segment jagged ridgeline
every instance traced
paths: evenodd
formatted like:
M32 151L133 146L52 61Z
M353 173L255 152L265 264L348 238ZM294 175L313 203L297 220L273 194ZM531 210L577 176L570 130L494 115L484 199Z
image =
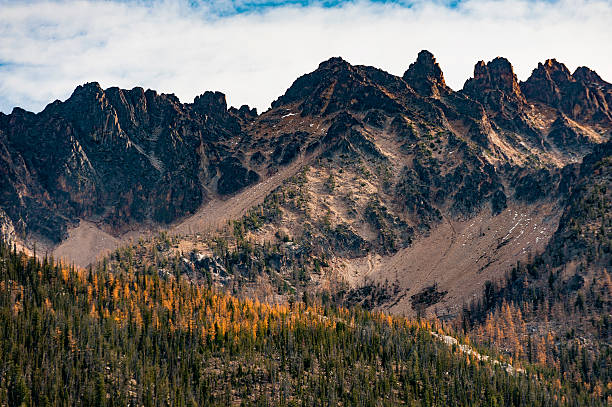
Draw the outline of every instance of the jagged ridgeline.
M432 331L441 329L426 322L417 322L356 309L339 308L299 302L290 305L268 305L249 300L241 300L206 286L195 285L178 274L161 276L149 268L114 269L105 264L89 270L69 268L46 259L42 261L17 252L0 240L0 405L81 405L94 406L117 405L306 405L442 405L501 406L605 405L605 400L596 397L585 387L529 365L524 369L510 368L490 358L479 357L467 346L452 345L452 339L441 340Z
M0 114L0 144L2 148L2 207L21 236L35 236L44 241L58 243L67 237L67 230L81 219L91 220L112 233L120 233L131 225L146 224L165 224L195 211L210 195L209 188L222 194L229 194L258 180L258 174L241 165L229 146L242 135L241 122L257 113L247 109L227 109L224 94L207 92L196 98L192 104L183 104L174 96L136 88L129 90L111 88L104 90L96 83L89 83L77 88L66 102L55 101L37 115L17 108L9 115Z

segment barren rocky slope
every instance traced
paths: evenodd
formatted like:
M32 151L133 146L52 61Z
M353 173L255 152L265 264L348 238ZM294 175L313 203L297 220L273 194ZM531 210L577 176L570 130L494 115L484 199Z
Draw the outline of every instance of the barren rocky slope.
M423 50L401 78L368 66L354 66L338 57L324 62L313 72L301 77L261 115L247 107L227 109L223 94L207 92L190 104L181 103L176 97L143 90L102 89L94 83L79 87L66 102L54 102L38 115L16 109L9 115L0 115L1 206L18 239L43 243L57 255L86 266L100 252L157 230L166 229L188 243L193 233L211 233L234 219L233 234L256 244L292 244L284 257L300 257L299 261L281 261L276 269L294 288L290 277L298 267L320 273L306 278L305 290L329 289L331 281L339 282L344 300L401 313L434 312L451 315L461 303L481 292L483 282L504 275L512 266L544 250L555 230L570 195L577 165L595 146L608 140L612 129L612 86L586 67L571 73L555 59L539 65L527 81L519 84L509 62L502 58L476 64L473 76L458 93L449 88L432 54Z

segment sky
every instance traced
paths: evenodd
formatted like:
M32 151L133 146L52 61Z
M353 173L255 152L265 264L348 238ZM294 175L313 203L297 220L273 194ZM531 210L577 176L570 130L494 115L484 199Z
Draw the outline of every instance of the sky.
M606 81L612 82L612 0L452 0L448 1L312 0L60 0L52 1L0 0L0 111L10 113L15 105L37 113L55 99L66 100L78 84L96 81L104 88L115 86L129 89L139 86L177 95L183 103L208 90L225 92L229 105L247 104L263 112L302 74L313 71L319 63L333 56L340 56L351 63L375 66L401 76L421 49L428 49L436 56L449 86L458 91L471 75L476 62L502 56L510 59L520 80L525 80L539 63L554 57L572 70L582 65L595 69Z

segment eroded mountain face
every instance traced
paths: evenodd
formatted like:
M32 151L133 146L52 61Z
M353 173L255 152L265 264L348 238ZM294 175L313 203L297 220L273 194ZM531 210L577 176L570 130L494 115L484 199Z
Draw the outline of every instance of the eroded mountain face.
M297 246L291 250L328 259L330 269L348 283L345 300L385 308L402 314L426 310L443 312L481 292L484 281L498 278L515 265L545 251L576 178L574 163L610 136L611 127L591 117L568 116L561 108L526 97L509 62L502 58L476 64L474 76L460 92L453 92L445 84L441 70L430 53L423 51L401 79L370 67L352 66L337 57L321 64L317 70L302 77L255 122L281 117L274 125L289 128L303 126L297 144L303 146L300 152L313 151L307 168L283 184L264 204L250 212L242 224L250 238L262 244L279 239L277 232ZM298 261L287 265L286 276L304 265ZM312 277L321 288L328 284L326 276ZM607 105L600 106L602 116L609 113ZM261 139L270 140L270 134L263 134ZM273 140L271 145L284 145Z
M302 76L261 115L245 106L227 109L224 94L207 92L190 104L182 104L176 97L143 90L101 89L96 83L80 86L66 102L54 102L38 115L16 109L9 115L0 115L1 206L18 235L27 239L46 239L58 245L79 221L86 221L119 239L125 231L166 225L179 234L209 231L229 220L242 218L241 229L256 244L279 240L291 244L300 261L280 261L277 272L291 274L292 267L322 271L307 256L325 259L327 270L347 284L347 300L385 307L399 313L458 303L478 291L483 280L500 275L519 260L543 250L555 230L576 176L576 164L598 144L609 140L612 129L611 86L588 68L578 68L574 74L553 59L539 65L527 81L519 84L510 63L502 58L476 64L473 76L458 93L449 88L432 54L423 50L401 78L368 66L354 66L338 57L322 62L316 71ZM314 288L325 287L330 278L315 276L309 280ZM375 299L367 286L390 283Z
M193 104L182 104L176 97L138 88L123 90L117 88L101 89L97 83L89 83L76 89L70 98L64 102L55 101L37 115L16 108L10 115L0 116L0 144L2 148L2 206L9 215L22 237L43 238L57 244L67 237L67 229L84 219L91 220L112 234L118 234L136 225L166 224L194 212L212 196L230 194L259 180L259 176L233 155L233 146L243 134L241 129L245 120L256 114L247 108L228 111L223 94L208 92L196 98Z

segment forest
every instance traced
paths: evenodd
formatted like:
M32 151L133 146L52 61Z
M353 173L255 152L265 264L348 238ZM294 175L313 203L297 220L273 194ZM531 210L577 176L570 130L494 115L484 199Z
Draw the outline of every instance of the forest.
M442 341L433 334L456 335L462 343L469 344L471 340L436 321L414 320L361 309L339 307L308 298L279 306L246 299L239 299L205 284L195 284L180 273L162 273L154 266L126 270L114 269L106 262L86 270L67 267L51 259L29 257L6 244L0 243L0 386L0 405L14 406L29 405L143 406L250 405L317 406L324 405L507 406L607 405L610 389L602 389L600 394L581 381L568 380L553 369L522 362L522 368L509 371L502 364L465 351L464 347ZM502 360L504 356L480 345L477 352Z

